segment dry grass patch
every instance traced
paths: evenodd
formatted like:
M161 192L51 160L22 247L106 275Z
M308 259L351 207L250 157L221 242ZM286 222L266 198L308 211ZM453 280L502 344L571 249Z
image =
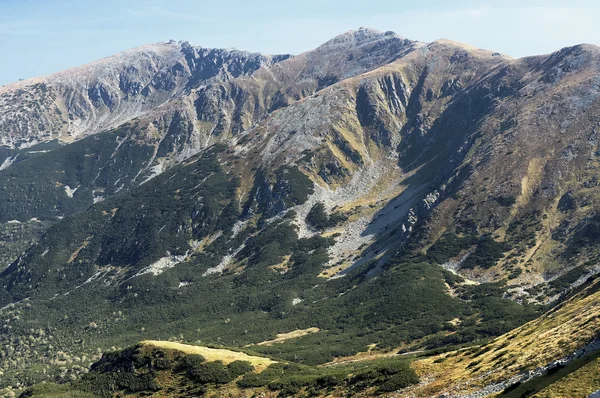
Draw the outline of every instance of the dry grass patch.
M142 346L149 346L158 348L174 350L182 352L186 354L198 354L203 356L208 362L222 361L225 365L237 360L246 361L252 364L258 372L259 372L276 362L268 358L248 355L242 352L238 352L225 349L219 349L200 346L189 345L180 343L165 341L146 340L141 342Z
M320 329L315 327L304 329L300 329L296 330L286 333L277 334L276 338L272 340L269 340L258 343L255 345L270 345L278 343L282 343L289 339L298 338L310 334L316 333L320 331Z
M269 267L269 268L282 274L288 272L290 268L289 263L290 263L291 255L287 255L283 257L283 261L277 264L270 266Z

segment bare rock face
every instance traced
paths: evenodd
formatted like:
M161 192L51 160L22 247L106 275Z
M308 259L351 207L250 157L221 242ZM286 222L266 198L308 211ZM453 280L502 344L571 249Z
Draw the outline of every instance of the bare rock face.
M11 84L0 88L0 102L2 109L0 119L1 143L10 147L23 147L34 143L55 140L70 142L88 135L115 127L135 118L142 116L173 99L182 95L191 87L211 79L225 80L251 73L262 66L286 57L271 57L232 50L196 48L185 42L168 42L139 47L101 60L93 63L52 75Z
M590 260L589 244L578 238L594 217L598 147L599 122L596 118L600 95L600 65L597 47L584 45L566 48L548 56L514 59L443 39L427 44L408 40L394 33L362 28L336 37L313 50L295 56L254 54L236 50L206 49L179 41L143 46L66 72L0 87L0 139L3 146L2 169L13 170L25 158L16 152L37 144L57 140L64 144L100 133L108 137L113 169L98 165L94 179L75 174L68 180L47 181L46 190L56 189L60 206L53 206L51 214L62 217L122 190L132 189L214 145L221 144L246 163L239 169L223 160L244 182L238 195L272 218L293 206L301 236L313 233L303 219L315 203L323 202L326 210L343 209L353 220L338 227L345 234L330 250L333 262L349 268L383 252L391 256L415 238L417 247L429 247L444 234L491 235L499 245L510 244L513 248L492 265L465 272L477 280L496 280L527 271L527 277L514 278L515 291L561 277L576 255L576 267ZM306 201L292 205L283 199L292 192L277 190L282 166L291 167L316 185ZM83 163L61 166L59 171L84 168ZM580 242L576 252L564 251L568 242ZM67 205L71 199L79 200L77 207ZM19 208L16 214L33 215Z
M240 119L231 121L220 120L218 114L231 110L222 108L234 102L232 111L239 114L242 101L249 100L245 85L266 84L266 93L251 92L251 95L266 94L268 98L256 98L254 106L254 117L297 100L322 88L344 79L374 69L397 59L420 45L395 35L362 28L333 39L315 50L293 57L286 55L269 56L234 50L210 49L195 47L186 42L171 42L142 46L89 64L52 75L28 80L0 87L0 142L7 147L25 147L40 142L55 140L70 142L88 135L116 127L133 119L147 115L159 107L175 99L184 97L198 89L196 104L200 120L211 118L215 119L217 131L224 130L238 131L247 126ZM256 73L256 77L250 81L243 80L228 87L218 84Z

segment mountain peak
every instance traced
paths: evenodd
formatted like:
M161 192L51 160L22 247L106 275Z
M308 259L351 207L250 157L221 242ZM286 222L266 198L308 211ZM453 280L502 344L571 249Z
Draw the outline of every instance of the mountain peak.
M406 40L405 38L391 31L382 32L376 29L365 27L361 27L356 30L350 30L335 37L324 43L321 47L329 47L339 45L359 45L385 39L394 38L402 40Z

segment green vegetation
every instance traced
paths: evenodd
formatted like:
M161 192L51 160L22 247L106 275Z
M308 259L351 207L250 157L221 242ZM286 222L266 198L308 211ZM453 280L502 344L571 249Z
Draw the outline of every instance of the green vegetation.
M179 385L184 386L191 384L202 391L209 385L225 384L254 369L250 363L241 361L235 361L226 366L221 361L206 362L199 354L186 354L176 350L151 349L146 346L139 345L117 352L110 352L103 355L102 359L93 365L90 371L73 384L73 388L91 393L101 397L112 397L115 392L124 391L129 393L158 391L163 388L157 379L160 372L172 373L177 380Z
M542 230L542 213L539 211L528 211L517 215L515 218L508 226L506 239L508 243L517 249L516 254L521 255L525 253L529 248L534 246L536 241L536 234Z
M62 327L50 331L61 344L50 350L67 349L74 353L88 352L87 347L131 344L142 336L165 339L176 336L184 341L201 339L206 342L238 346L273 339L276 333L317 326L324 331L270 346L253 346L254 351L278 359L313 365L365 350L369 344L377 343L380 348L389 349L425 338L424 345L431 348L481 341L504 332L534 317L538 308L534 306L523 306L503 298L504 291L500 286L485 290L485 286L456 288L462 296L454 298L447 294L445 283L457 284L459 280L432 263L394 262L376 278L365 278L370 266L359 267L343 278L323 283L317 276L328 259L327 247L334 241L320 237L298 239L295 229L284 216L251 236L237 258L245 267L243 272L214 277L201 277L203 270L216 265L222 257L212 253L221 253L236 245L245 234L253 234L252 228L226 243L215 241L205 251L159 275L145 274L118 283L110 273L104 278L115 281L113 287L97 282L85 284L79 289L67 290L74 282L62 284L60 280L40 279L39 291L42 295L52 283L52 291L70 292L25 310L15 308L11 314L22 319L11 321L12 333L27 336L31 327L43 327L47 322ZM84 226L82 214L47 238L74 242L63 258L68 258L88 233L75 226ZM129 256L136 251L115 250L131 241L142 242L139 229L131 229L132 237L113 241L98 252L125 253ZM185 201L186 187L198 185L191 179L182 185L180 179L173 183L180 189L181 199L174 201L154 197L151 203L164 206ZM152 190L154 185L177 179L166 173L142 188ZM77 262L77 269L84 270L88 247L92 250L94 243L78 253L83 262ZM281 273L270 267L280 263L288 255L287 272ZM110 200L98 207L99 217L110 219L110 215L102 215L102 211L115 205ZM84 282L93 271L86 274L60 274ZM48 261L51 251L45 256L35 255L35 261ZM207 225L219 225L220 219L207 218ZM106 225L107 231L118 235L118 228ZM456 317L462 320L457 326L448 323ZM188 286L177 288L181 280L188 281ZM116 214L112 219L130 223L128 218L117 218ZM172 235L173 245L184 245ZM167 246L163 249L175 252L176 246ZM304 299L300 304L293 305L294 298ZM167 212L164 219L178 220ZM155 214L147 201L148 215ZM215 187L209 178L204 184ZM149 264L157 257L142 260ZM71 238L73 233L80 233L80 238ZM86 347L76 342L85 339ZM85 307L73 303L87 302ZM65 247L58 243L49 247ZM176 224L168 229L177 231ZM196 167L186 166L191 172Z
M548 283L548 294L551 295L557 294L566 290L575 282L581 277L589 273L589 269L585 265L581 265L570 270L563 275L553 280Z
M274 197L281 198L287 207L305 203L308 198L308 196L314 192L313 182L295 166L282 166L275 172L276 178L276 183L273 189Z
M38 221L32 220L27 222L16 222L0 224L0 273L7 266L17 259L24 251L37 242L42 235L52 224L52 222L46 221Z
M431 246L427 252L427 258L431 261L441 264L469 249L474 247L473 252L468 255L461 264L461 268L475 268L473 267L489 268L496 264L499 259L504 255L504 252L510 249L509 244L497 242L489 235L484 235L479 238L469 235L461 237L451 233L447 233L440 238L435 244Z
M233 378L237 378L237 377L245 374L250 372L254 370L254 368L250 362L246 361L237 360L232 362L227 365L227 369L229 373Z
M572 234L566 243L568 243L568 247L562 255L563 259L570 261L578 256L583 252L587 251L592 253L597 259L599 253L593 249L600 243L600 215L595 213L580 221L577 225L572 226L570 222L566 221L559 228L559 230L554 233L558 235L562 234L559 231L564 228L572 230ZM556 240L563 240L560 236L556 236Z
M200 365L205 362L205 358L201 355L199 354L190 354L183 357L180 361L180 366L185 370L194 368Z
M222 362L215 361L215 362L202 363L189 369L187 373L188 377L189 377L196 382L202 384L212 383L225 384L233 380L236 376L235 374L231 374Z
M0 221L18 220L27 221L34 217L44 220L55 220L59 216L66 216L86 209L92 204L95 196L94 191L100 196L107 197L133 185L135 178L152 156L153 148L138 143L133 139L127 137L128 129L122 129L95 135L45 153L22 154L20 161L7 169L0 172ZM64 187L76 189L71 198Z
M305 389L309 395L315 395L319 392L330 391L337 387L343 386L350 391L356 392L374 387L378 387L379 392L391 392L418 383L419 379L406 360L400 359L384 359L367 362L357 362L351 365L338 365L318 368L303 365L278 363L271 366L261 373L249 373L237 382L239 386L246 388L267 387L272 390L278 391L284 396L296 394Z
M465 259L461 265L464 268L473 268L477 266L484 268L489 268L495 265L499 259L503 257L505 252L511 248L507 243L496 242L490 235L484 235L478 241L476 249Z
M306 220L308 224L317 230L321 231L325 229L334 227L345 220L347 218L343 215L338 213L334 213L330 215L327 214L323 203L317 202L311 209L307 215Z
M257 170L254 183L244 207L243 215L247 216L251 213L255 212L267 217L272 217L280 213L293 206L305 203L309 195L314 192L314 184L311 179L299 170L297 166L282 166L275 170L272 176L265 170L261 168Z
M372 385L378 385L381 392L392 392L418 383L419 379L415 372L412 370L407 362L391 362L378 365L370 369L359 372L351 379L351 383L357 385L361 385L365 383Z
M11 341L4 352L8 359L29 358L5 371L4 384L27 378L29 384L43 379L62 381L70 379L58 366L35 365L36 352L56 359L62 350L86 365L99 347L126 346L143 339L190 341L238 347L273 339L277 333L316 327L322 331L273 345L252 345L253 351L273 358L311 366L366 350L367 345L377 344L378 349L393 349L404 344L412 349L433 348L484 341L536 316L538 307L518 304L504 298L502 286L483 292L460 287L460 280L434 264L476 245L474 254L480 266L501 253L493 240L448 235L430 249L426 262L399 256L393 258L376 277L369 276L370 263L352 270L343 278L324 282L318 276L329 259L327 250L335 238L299 238L291 214L269 220L268 215L306 200L312 189L312 182L295 167L279 169L271 183L259 169L253 190L242 211L237 199L238 179L222 170L218 156L224 156L224 148L216 146L134 189L113 196L81 213L67 217L54 225L22 259L0 275L5 289L0 292L0 305L29 298L0 314L7 328L9 318ZM242 370L204 364L191 374L199 380L222 383ZM127 389L153 388L152 375L131 379L100 379L94 383L116 383ZM222 275L201 275L220 264L226 254L236 253ZM153 371L177 368L165 358L154 362ZM392 389L407 382L399 376L391 382L381 389ZM234 236L233 225L239 220L250 221ZM445 283L451 284L460 297L449 296ZM168 267L152 269L159 260L168 263ZM204 245L203 251L195 251L199 241Z
M502 206L509 207L515 204L516 202L516 197L512 196L500 196L495 198L495 200Z
M137 392L149 392L158 391L163 388L157 379L160 372L167 372L172 374L180 386L190 385L203 391L209 385L226 384L255 369L250 363L242 361L233 361L227 366L219 361L206 362L203 357L197 354L188 354L175 350L152 348L141 344L121 351L105 353L102 359L93 365L89 373L84 375L81 379L72 384L74 389L85 391L101 397L111 397L116 391Z
M74 389L72 386L65 384L46 383L44 384L39 384L29 388L19 395L19 398L28 398L32 397L39 398L95 398L96 396L90 393Z
M418 383L419 379L406 359L393 358L324 367L315 367L290 363L274 363L261 372L256 372L250 363L242 361L234 361L225 366L221 361L206 362L197 354L187 354L176 350L151 348L141 345L137 345L121 351L106 353L81 379L66 385L37 385L25 391L21 397L62 397L66 398L111 397L116 393L138 394L142 395L165 391L178 396L200 394L218 390L221 385L235 382L241 388L257 388L266 387L270 390L279 392L280 396L289 396L304 391L310 396L340 388L353 392L357 392L373 388L378 392L390 392Z
M442 264L446 262L450 259L457 256L461 253L477 243L476 237L468 235L464 237L459 237L455 234L451 233L446 233L435 242L427 251L427 258L432 261L438 264Z

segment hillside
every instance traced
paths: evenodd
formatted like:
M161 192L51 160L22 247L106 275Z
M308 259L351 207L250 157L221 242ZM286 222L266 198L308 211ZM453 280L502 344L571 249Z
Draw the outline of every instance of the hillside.
M458 361L470 352L453 350L504 343L507 335L524 333L536 355L535 366L543 366L596 339L593 329L580 336L559 328L553 338L567 338L558 351L539 340L555 310L566 321L582 308L574 304L595 298L588 280L599 272L597 182L599 164L600 49L587 44L566 48L552 54L516 59L447 40L419 43L391 33L361 28L341 35L308 52L294 56L269 56L233 50L211 50L173 42L142 47L69 71L0 88L5 105L1 109L0 221L4 232L0 255L8 267L0 273L1 387L22 388L42 380L64 382L80 378L101 353L151 340L237 347L281 363L293 362L310 368L364 352L385 356L395 352L460 353L414 361L424 391L461 390L457 382L464 376ZM467 371L481 389L512 377L525 369L518 361L506 366L485 356ZM447 367L453 371L435 378L440 385L423 382ZM21 120L45 124L49 134ZM477 377L498 365L503 372ZM61 115L74 114L65 125Z
M339 396L345 392L360 396L385 393L402 386L409 386L419 381L404 359L398 358L319 368L289 363L271 363L262 358L232 351L157 341L145 342L124 350L105 354L81 380L67 385L46 384L33 387L22 393L27 397L53 397L64 396L79 397L102 396L110 397L116 394L120 396L182 396L205 395L249 397L258 395L263 397L290 396L299 394Z
M419 374L428 375L430 382L420 385L417 390L411 391L419 396L432 396L444 392L459 396L484 396L505 391L501 396L528 396L545 396L543 391L563 390L562 396L587 396L598 389L596 384L579 377L578 373L593 366L598 356L598 319L599 281L595 279L556 307L536 319L497 338L486 344L417 361L413 364ZM580 395L575 392L579 390L588 392Z
M204 388L204 393L222 396L316 396L320 397L367 396L445 396L478 397L491 395L505 397L542 396L586 397L597 390L598 346L597 334L599 305L598 280L593 280L560 305L528 323L483 345L436 355L431 352L418 354L400 355L390 352L356 357L318 367L303 366L287 363L274 363L264 358L249 356L244 353L166 342L146 341L130 349L104 355L81 380L66 386L35 386L27 396L38 397L54 396L52 392L78 394L95 393L101 395L105 390L106 378L119 377L117 389L129 396L174 394L179 397ZM207 362L220 361L221 371L226 371L225 365L246 361L245 371L218 381L190 369L182 364L191 363L190 355L199 355ZM133 380L123 376L120 372L135 375ZM407 359L414 360L409 368ZM137 366L128 366L129 360Z

